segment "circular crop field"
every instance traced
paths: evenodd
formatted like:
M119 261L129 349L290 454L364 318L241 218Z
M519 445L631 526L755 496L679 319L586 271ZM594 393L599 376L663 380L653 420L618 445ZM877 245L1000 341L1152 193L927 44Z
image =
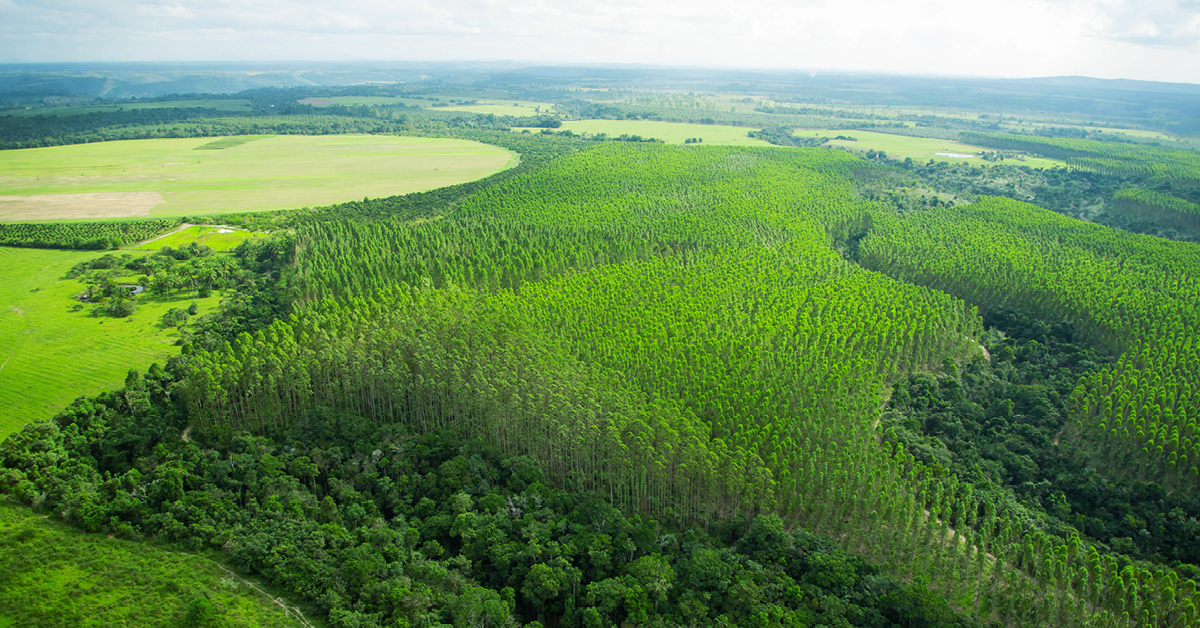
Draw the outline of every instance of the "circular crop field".
M235 137L137 140L5 151L0 151L0 221L17 221L169 217L320 206L368 197L379 197L427 190L478 179L503 169L516 161L516 154L495 146L462 140L362 135L329 135L321 136L239 136Z

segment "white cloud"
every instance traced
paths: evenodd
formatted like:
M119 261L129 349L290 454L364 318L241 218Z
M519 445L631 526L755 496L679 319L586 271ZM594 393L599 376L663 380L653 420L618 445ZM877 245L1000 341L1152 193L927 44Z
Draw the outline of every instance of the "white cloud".
M1103 0L1100 4L1103 18L1095 33L1100 36L1148 46L1191 46L1200 42L1200 0Z
M195 13L188 9L178 5L163 5L155 4L151 5L141 4L136 8L144 15L159 17L178 18L191 18L195 17Z
M346 0L333 4L319 0L173 0L156 4L140 0L0 0L7 19L0 21L0 58L17 61L67 60L404 59L420 60L507 59L561 63L602 62L901 72L1001 76L1037 76L1071 74L1200 82L1200 0L747 0L732 3L727 0Z

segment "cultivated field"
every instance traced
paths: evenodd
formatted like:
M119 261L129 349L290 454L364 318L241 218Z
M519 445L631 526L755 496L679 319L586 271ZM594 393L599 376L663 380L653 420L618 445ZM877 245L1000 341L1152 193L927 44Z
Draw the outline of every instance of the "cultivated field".
M9 248L0 246L0 439L16 431L32 420L50 417L77 397L121 386L130 368L145 370L152 362L162 363L180 350L174 344L180 335L176 329L159 327L163 314L173 307L186 308L193 300L189 298L166 299L143 292L137 299L138 310L128 318L92 317L89 306L72 298L87 288L77 280L63 280L63 275L77 263L100 256L105 253ZM197 300L202 315L218 305L221 297L215 291L212 297Z
M604 133L614 137L624 134L660 139L670 144L684 144L688 138L703 138L703 145L753 145L768 146L767 142L747 137L747 133L758 129L747 127L743 127L650 121L626 120L579 120L564 122L560 130L568 130L577 133L590 135ZM542 129L529 129L534 133Z
M826 137L831 138L828 145L844 147L857 152L873 150L886 152L889 157L902 159L908 157L921 162L932 160L956 163L970 163L982 166L1000 164L972 156L979 152L992 150L949 140L913 137L854 130L795 129L794 135L802 137ZM1050 168L1056 166L1065 166L1065 162L1050 159L1036 158L1025 158L1024 160L1006 159L1003 163L1007 165L1024 165L1036 168ZM840 135L856 138L857 141L839 140L831 139ZM967 155L971 157L960 157L956 155Z
M498 147L464 140L360 135L260 137L238 145L232 138L201 138L138 140L4 151L0 155L0 221L96 219L136 217L172 217L318 206L368 197L380 197L432 189L485 177L514 163L516 155Z
M163 549L146 544L90 534L54 521L6 500L0 502L0 600L0 627L35 626L165 626L204 625L239 626L301 626L301 622L241 579L206 558ZM209 600L216 623L187 623L188 606L199 596Z

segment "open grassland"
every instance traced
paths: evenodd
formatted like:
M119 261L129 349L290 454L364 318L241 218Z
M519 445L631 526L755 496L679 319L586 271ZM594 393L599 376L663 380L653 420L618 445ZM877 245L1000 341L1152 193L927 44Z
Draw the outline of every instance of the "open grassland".
M297 615L288 616L283 607L251 588L251 584L206 558L162 549L146 544L90 534L50 520L10 501L0 501L0 600L0 628L26 626L162 626L209 625L234 626L303 626ZM211 608L207 622L188 621L204 613L188 609L203 597Z
M17 221L189 216L235 211L242 212L324 205L367 197L379 197L428 190L482 178L514 163L516 155L499 147L463 140L362 135L264 137L212 151L213 138L134 140L0 152L0 220Z
M684 144L688 138L702 138L704 145L751 145L768 146L767 142L750 138L746 135L755 128L652 121L624 120L577 120L564 122L560 130L569 130L575 133L593 135L603 133L615 137L625 134L660 139L669 144ZM531 129L533 133L541 129Z
M886 152L889 157L902 159L908 157L917 161L926 162L930 160L954 163L969 163L983 166L1001 163L1008 165L1023 165L1035 168L1051 168L1057 166L1065 167L1065 162L1051 159L1027 157L1023 160L1007 159L1003 162L990 162L977 157L957 157L938 153L949 153L953 155L973 155L990 149L980 147L949 140L913 137L855 130L795 129L794 134L800 137L825 137L834 138L840 135L854 138L858 141L829 139L828 146L843 147L858 152L865 152L871 150Z
M146 242L134 248L138 250L156 251L166 246L177 248L184 247L193 242L208 246L216 251L229 251L248 239L255 239L266 237L267 233L251 231L234 227L207 225L193 225Z
M123 110L177 108L199 108L214 109L224 112L242 112L251 110L250 100L232 99L182 99L176 100L145 102L126 102L110 104L95 104L72 106L58 106L26 107L4 110L0 110L0 117L11 115L15 117L26 117L44 115L68 116L95 113L108 113Z
M349 96L338 96L325 98L311 98L300 100L300 104L308 104L318 107L336 105L391 105L402 104L406 106L426 108L436 111L444 111L516 116L522 117L549 113L555 105L551 103L543 102L513 101L486 99L467 105L458 105L450 103L448 99L435 101L424 99L397 97Z
M430 101L423 99L399 97L373 96L339 96L335 97L317 97L301 99L298 103L321 107L329 106L337 104L349 106L354 105L394 105L401 104L408 106L424 107L429 105Z
M0 247L0 439L14 432L32 420L49 417L76 398L121 386L129 369L145 370L152 362L162 363L180 350L174 344L179 337L177 329L160 327L162 315L172 308L186 308L193 300L185 297L168 299L144 293L137 298L138 310L126 319L91 315L91 307L73 298L87 288L80 281L61 279L76 263L99 257L105 253L30 249ZM211 298L196 300L203 315L220 304L216 292Z
M476 104L430 108L436 111L455 111L482 114L493 114L499 116L515 116L520 117L541 115L552 112L555 105L551 103L537 102L480 100Z

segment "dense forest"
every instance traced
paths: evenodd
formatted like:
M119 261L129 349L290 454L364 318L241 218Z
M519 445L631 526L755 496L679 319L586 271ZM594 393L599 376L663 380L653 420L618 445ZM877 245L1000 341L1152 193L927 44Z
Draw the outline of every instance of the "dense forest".
M86 530L213 552L314 609L332 626L436 625L1045 626L1196 626L1200 549L1197 310L1200 305L1200 256L1195 245L1195 154L1180 148L1033 134L976 133L979 145L1064 159L1069 168L929 164L811 147L778 123L755 134L782 147L733 147L587 139L560 132L513 134L507 117L374 106L316 113L308 105L263 112L298 95L290 91L259 94L252 115L44 120L6 134L10 149L41 132L54 143L158 136L370 132L474 139L517 151L520 165L474 182L427 192L290 211L225 214L214 221L274 232L223 255L196 245L138 257L101 257L72 271L104 290L109 275L141 272L152 291L226 292L217 312L183 321L180 355L128 376L120 389L78 400L52 420L35 422L0 444L0 493ZM4 245L110 249L168 229L173 221L3 225ZM773 116L830 115L806 104L692 117L752 125ZM647 117L669 118L685 109L660 102L643 105ZM929 135L972 132L968 125L944 125Z

